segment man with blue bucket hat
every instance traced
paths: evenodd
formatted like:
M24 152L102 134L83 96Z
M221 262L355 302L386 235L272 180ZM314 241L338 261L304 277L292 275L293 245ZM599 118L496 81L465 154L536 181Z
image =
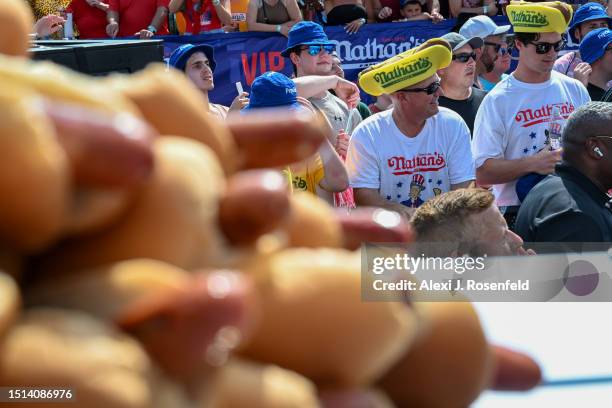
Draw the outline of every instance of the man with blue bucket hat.
M336 194L348 189L348 175L343 163L328 139L321 145L318 154L300 163L295 164L284 170L293 191L306 191L316 195L325 200L332 205L336 204ZM251 87L251 96L249 104L242 112L248 114L255 110L270 108L297 110L315 115L320 115L307 100L298 96L298 89L293 81L280 72L266 72L254 80ZM332 131L329 126L330 136Z
M323 28L318 24L308 21L298 22L289 32L287 45L280 55L289 58L293 66L294 74L297 78L313 75L328 76L332 75L332 54L336 49L335 43L329 40ZM333 128L335 133L333 142L334 146L338 135L346 140L361 120L361 116L355 108L357 102L352 106L348 106L344 101L325 90L309 97L309 101L326 116Z
M251 93L249 103L243 110L244 114L254 109L269 108L283 108L295 110L299 109L304 106L298 102L297 96L298 96L296 87L293 81L281 73L270 71L261 75L254 80L251 86Z
M594 2L590 2L583 5L575 12L569 27L568 31L571 38L574 43L579 44L590 31L600 28L609 28L612 22L612 18L608 16L606 9L601 4ZM578 80L587 86L588 82L588 77L591 72L591 68L588 64L584 64L579 51L572 51L563 55L556 60L553 69L556 71Z
M588 91L592 101L602 101L612 79L612 31L607 28L599 28L588 33L584 38L580 45L580 53L584 62L590 64L592 71L588 78L587 92Z
M169 59L169 66L173 67L183 72L190 80L198 90L200 90L204 100L204 109L220 119L225 119L229 112L238 111L249 103L248 93L244 92L236 97L229 108L219 104L210 103L208 94L214 87L214 80L213 75L216 65L213 46L205 44L184 44L173 51Z

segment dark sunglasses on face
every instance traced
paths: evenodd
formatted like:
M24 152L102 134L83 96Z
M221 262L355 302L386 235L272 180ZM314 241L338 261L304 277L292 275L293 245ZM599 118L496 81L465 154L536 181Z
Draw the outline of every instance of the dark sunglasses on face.
M502 46L502 44L495 43L489 42L484 42L485 47L486 46L490 46L495 48L494 49L495 53L498 53L500 50Z
M530 42L530 44L533 44L535 48L536 53L539 54L545 54L549 52L552 48L556 52L560 51L565 48L566 42L564 39L561 40L555 43L551 43L543 42L538 43L534 42Z
M403 89L402 92L409 92L413 93L420 92L424 92L428 95L431 95L435 93L440 87L440 83L441 82L437 81L432 83L428 86L424 88Z
M506 44L500 44L488 42L483 43L488 46L494 47L495 54L496 53L500 53L500 51L502 56L504 56L506 54L511 52L512 48L509 46L505 48L501 48Z
M335 46L333 45L310 45L303 48L301 49L303 50L307 50L309 55L314 56L319 55L319 54L322 50L326 53L328 54L332 54L335 50Z
M467 63L471 57L474 60L476 60L476 52L472 51L474 52L469 53L465 53L453 54L452 59L462 63Z

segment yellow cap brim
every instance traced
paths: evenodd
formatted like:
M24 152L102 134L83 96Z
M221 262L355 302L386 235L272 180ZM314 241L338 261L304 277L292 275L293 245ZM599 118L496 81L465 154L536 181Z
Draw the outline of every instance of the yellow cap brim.
M513 27L514 32L534 33L555 32L562 34L566 31L571 20L572 12L572 8L567 6L563 3L556 2L552 3L533 3L521 2L519 3L512 3L506 7L506 12L509 20ZM560 9L562 6L565 10L565 15Z
M441 43L436 43L432 46L430 42L426 47L420 46L407 51L381 63L362 73L359 78L359 83L362 89L369 94L375 96L379 96L383 94L389 94L420 82L430 77L435 74L437 70L447 67L450 63L452 59L452 53L449 45Z

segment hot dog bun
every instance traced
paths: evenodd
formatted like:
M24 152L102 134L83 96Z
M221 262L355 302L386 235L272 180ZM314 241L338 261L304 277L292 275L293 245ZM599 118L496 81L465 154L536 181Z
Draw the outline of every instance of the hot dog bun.
M217 399L213 405L214 408L319 408L315 385L310 380L292 371L273 365L256 363L234 358L226 366L221 369L217 385Z
M26 288L26 301L28 305L57 307L77 309L107 321L113 321L127 307L146 297L159 293L174 292L181 290L191 278L186 271L163 262L149 259L131 259L105 266L61 275L42 274Z
M290 200L290 212L283 228L288 238L288 245L292 247L308 247L312 248L321 247L339 248L343 246L343 238L341 226L332 209L328 204L311 193L305 192L298 192L291 195Z
M61 231L68 205L69 185L69 169L66 155L56 140L53 127L43 112L41 100L27 88L14 84L4 82L0 91L0 150L4 156L0 163L0 190L3 198L0 203L0 240L17 249L28 251L38 250L54 241Z
M32 12L23 0L3 0L0 4L0 25L1 29L0 42L0 53L13 56L26 57L29 46L29 35L34 24Z
M0 272L0 340L15 320L16 320L20 304L20 297L18 287L12 278L8 275L1 271Z
M237 168L236 148L233 139L225 126L206 112L204 102L200 94L184 75L174 70L167 71L162 64L151 65L146 69L134 75L124 76L116 75L105 81L110 87L124 95L136 104L141 113L146 119L160 134L181 136L196 140L208 146L217 156L226 172L231 173Z
M401 407L456 408L465 408L473 402L484 388L488 386L492 375L493 359L477 315L472 305L468 302L416 302L415 307L427 324L410 349L379 382L379 386L386 391L396 405Z
M187 270L203 267L214 258L220 256L223 239L217 225L219 199L225 187L225 180L220 166L213 152L201 143L181 137L162 137L155 140L154 147L156 166L150 181L146 184L135 198L129 209L116 223L100 232L87 237L67 241L47 253L40 260L38 269L48 273L60 271L76 271L134 258L150 258L166 262Z
M302 249L285 250L271 257L268 262L253 274L262 304L262 319L252 338L241 353L250 358L271 363L297 372L308 377L319 384L347 386L361 386L374 380L385 371L404 353L416 331L416 321L414 313L406 304L398 302L363 302L361 298L361 277L360 254L342 250L320 249Z
M325 123L315 116L304 114L293 114L286 111L270 110L228 118L228 126L237 144L241 158L240 162L242 168L271 168L289 165L304 160L315 154L326 137L325 128Z
M28 88L42 96L47 100L66 103L72 103L76 105L97 109L108 113L140 115L139 111L131 101L107 86L102 80L81 74L69 69L47 61L32 61L0 55L0 82L5 83L10 83Z
M219 222L221 230L231 243L238 245L246 245L255 242L260 236L277 228L289 214L290 208L289 193L285 178L278 172L267 170L251 170L233 175L228 181L226 192L221 199L219 205Z
M61 384L72 389L76 397L75 401L52 404L48 402L28 404L33 407L56 407L65 406L89 408L137 408L188 407L187 399L175 385L160 376L145 352L136 341L89 316L78 312L55 309L34 309L27 312L10 330L0 348L0 382L5 386L38 387L57 387ZM2 405L18 408L22 403Z

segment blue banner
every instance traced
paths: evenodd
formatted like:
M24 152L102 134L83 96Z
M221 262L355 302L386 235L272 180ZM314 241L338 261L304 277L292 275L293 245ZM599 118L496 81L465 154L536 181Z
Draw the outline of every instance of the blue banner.
M292 69L290 61L279 54L286 46L286 37L275 33L245 32L243 33L225 33L205 34L194 36L164 36L166 59L175 48L185 43L205 43L213 46L215 50L216 69L214 75L215 88L210 95L211 101L227 105L237 96L235 82L241 82L245 91L249 92L251 84L256 77L267 71L280 71L291 77ZM367 24L362 27L358 33L350 35L345 32L343 27L325 27L329 39L337 44L337 49L347 80L356 81L358 73L366 67L384 60L420 44L428 39L441 36L450 31L456 24L455 20L447 20L440 23L422 22ZM508 24L506 17L495 17L497 25Z

